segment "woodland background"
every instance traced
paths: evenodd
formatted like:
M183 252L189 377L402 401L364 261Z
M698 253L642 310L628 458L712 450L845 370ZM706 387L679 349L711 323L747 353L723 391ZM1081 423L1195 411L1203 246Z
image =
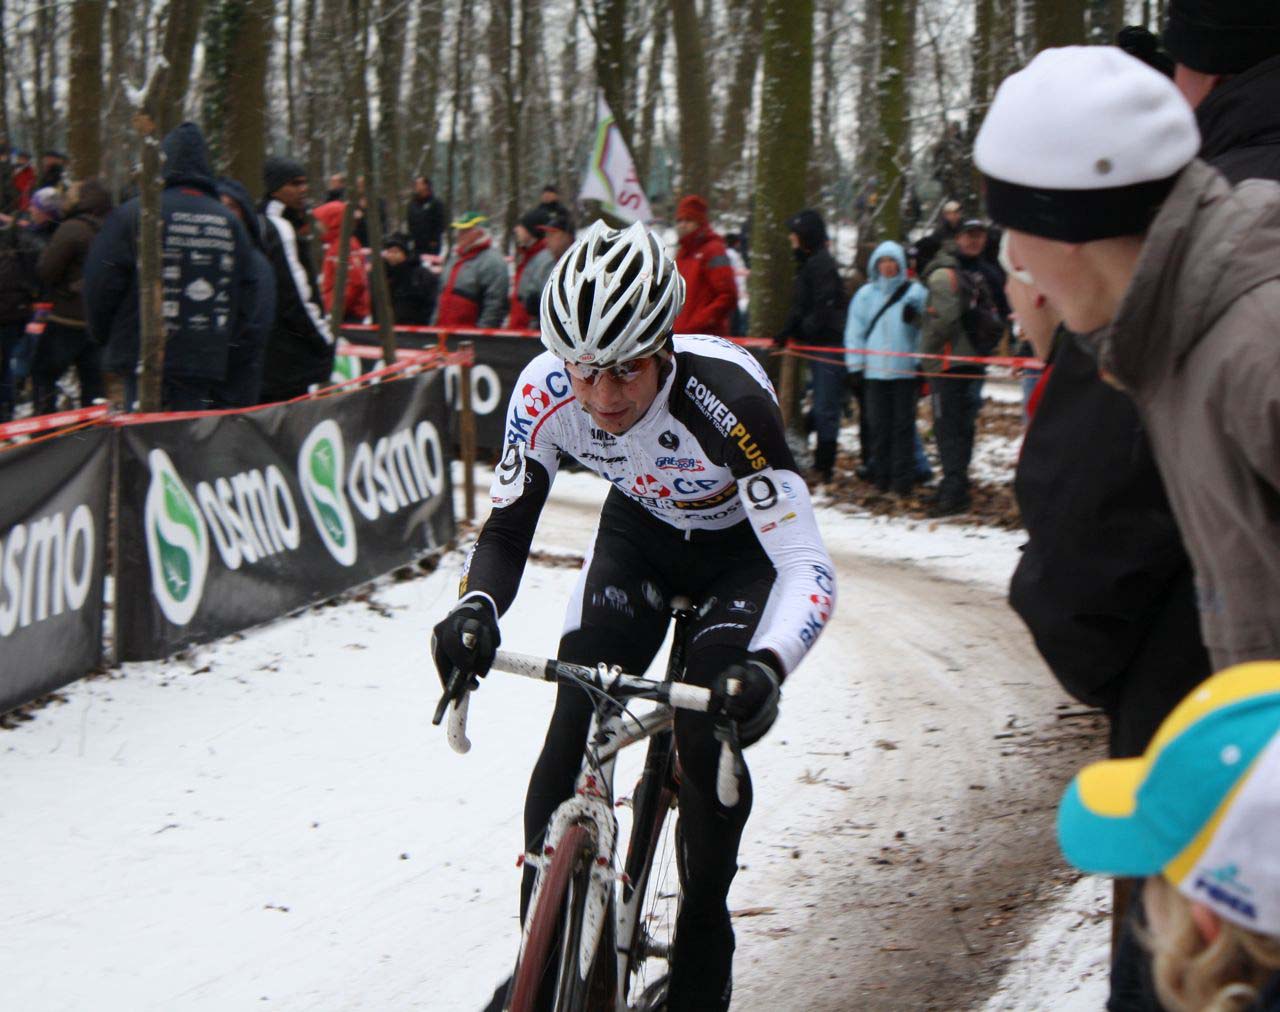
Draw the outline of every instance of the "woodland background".
M785 314L792 263L783 222L800 207L816 206L833 222L857 226L860 246L930 224L942 200L953 196L979 208L968 151L998 81L1047 46L1110 42L1124 24L1143 24L1158 32L1164 0L414 0L0 0L0 132L17 148L66 150L72 178L100 175L119 193L147 162L140 111L148 112L162 133L188 117L205 129L219 171L237 177L258 195L264 154L289 152L306 163L314 192L332 171L366 176L397 224L414 173L426 173L451 209L484 208L502 240L545 182L555 182L570 199L577 192L594 123L596 88L609 100L658 216L668 218L681 193L704 194L723 227L750 229L753 332L769 334Z

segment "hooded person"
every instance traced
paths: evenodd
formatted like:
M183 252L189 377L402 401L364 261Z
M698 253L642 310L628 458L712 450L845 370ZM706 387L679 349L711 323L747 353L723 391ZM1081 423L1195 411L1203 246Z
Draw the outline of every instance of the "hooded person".
M817 485L829 482L833 475L846 375L843 348L846 303L843 287L835 261L828 249L828 236L821 213L806 208L788 219L787 226L797 265L790 310L782 328L773 338L775 346L781 347L790 340L802 346L822 346L832 349L833 353L806 351L813 385L813 414L817 437L812 479Z
M220 202L204 138L195 123L185 122L163 138L164 182L161 197L162 235L161 244L165 342L162 400L165 410L199 410L246 406L241 394L256 372L260 343L249 332L257 306L258 286L249 235L238 216ZM131 403L133 382L139 366L138 274L140 199L135 197L114 211L95 240L86 265L84 287L90 332L104 348L104 369L126 379L126 400Z
M338 246L346 204L341 199L320 204L311 214L323 229L324 264L321 274L321 292L325 311L331 314L338 266ZM346 288L344 303L344 321L361 323L371 315L370 291L362 246L352 234L348 241Z
M880 489L909 494L915 479L915 433L918 359L912 356L919 348L921 323L929 295L924 286L908 276L905 251L900 244L886 240L874 250L868 264L870 279L860 287L850 304L844 335L848 372L864 374L866 403L872 438L869 477Z
M686 299L680 315L675 322L675 332L679 334L708 334L727 337L737 301L737 286L733 268L723 238L710 227L707 202L697 195L687 195L678 202L675 223L680 242L675 262L686 284Z
M101 350L91 339L86 323L85 273L90 264L89 251L111 207L111 196L98 178L94 177L76 182L68 193L66 215L39 256L36 267L38 280L51 303L45 326L32 355L31 367L36 413L47 413L57 409L57 380L70 366L75 365L79 377L81 406L88 406L103 395Z

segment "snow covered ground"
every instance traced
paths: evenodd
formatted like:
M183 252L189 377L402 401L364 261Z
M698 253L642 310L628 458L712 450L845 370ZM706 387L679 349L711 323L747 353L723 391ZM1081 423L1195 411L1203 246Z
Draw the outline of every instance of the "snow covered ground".
M521 801L554 694L546 686L493 674L472 702L470 755L455 756L429 720L438 690L426 649L430 626L453 601L461 555L453 552L432 574L408 581L384 580L370 590L161 662L125 665L115 676L77 683L33 721L0 735L0 966L5 1008L19 1011L477 1009L510 965L517 943L516 897ZM1033 656L1025 642L1005 643L1017 626L996 608L1021 539L1010 532L856 517L823 509L820 520L840 575L845 624L829 630L789 687L778 728L751 752L757 799L730 905L740 913L736 1010L894 1007L857 997L837 972L866 944L820 922L833 891L827 868L858 863L893 839L884 783L913 783L890 817L915 826L950 810L929 791L998 775L1000 760L969 757L1008 716L982 696L1007 690L957 683L971 654L980 671ZM1094 917L1105 898L1088 878L1056 903L989 1009L1100 1008L1107 925ZM585 549L605 486L587 475L562 474L533 549L549 561L529 565L518 601L503 622L504 644L528 652L552 652L576 569L565 563ZM975 736L932 735L927 750L907 747L914 736L939 731L935 695L962 701L970 690L980 702L965 718ZM991 597L994 617L966 627L974 608L948 608L969 584ZM953 622L942 668L929 636ZM1037 687L1027 704L1048 709L1055 690ZM910 631L912 648L900 651L888 639ZM916 608L890 599L896 580ZM617 786L634 782L633 767L623 764ZM905 696L877 687L887 673ZM831 958L808 944L820 934ZM853 810L858 798L886 809ZM936 584L938 601L919 599Z

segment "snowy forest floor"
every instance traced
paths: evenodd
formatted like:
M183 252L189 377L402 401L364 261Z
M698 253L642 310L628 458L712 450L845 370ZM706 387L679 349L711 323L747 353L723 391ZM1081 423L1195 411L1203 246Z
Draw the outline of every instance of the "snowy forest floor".
M475 1010L509 969L519 939L515 908L522 796L554 694L541 685L492 675L472 704L472 754L456 757L428 721L438 688L426 651L430 626L454 598L462 551L451 551L434 567L416 567L335 601L157 663L129 664L71 686L0 733L0 852L5 855L0 963L7 1007L25 1010ZM748 754L757 792L730 901L738 933L735 1010L976 1009L1100 1008L1105 994L1107 884L1070 873L1059 857L1053 831L1055 803L1072 772L1105 749L1100 722L1062 695L1003 596L1022 535L998 527L877 515L850 505L823 505L818 517L841 582L838 615L788 686L778 727ZM511 649L550 652L605 486L587 474L562 474L553 491L519 598L502 625ZM623 761L616 783L624 793L637 768Z

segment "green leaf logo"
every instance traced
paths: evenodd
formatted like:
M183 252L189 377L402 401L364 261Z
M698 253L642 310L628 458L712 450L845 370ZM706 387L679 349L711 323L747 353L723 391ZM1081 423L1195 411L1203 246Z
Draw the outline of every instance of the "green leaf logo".
M297 473L311 517L328 551L339 564L349 566L354 565L358 553L354 520L344 489L345 467L345 451L341 428L330 418L316 425L304 440L299 452Z
M189 623L199 606L208 572L209 556L209 540L204 518L165 450L153 449L148 456L151 478L144 506L144 524L151 575L152 592L167 619L177 626Z

